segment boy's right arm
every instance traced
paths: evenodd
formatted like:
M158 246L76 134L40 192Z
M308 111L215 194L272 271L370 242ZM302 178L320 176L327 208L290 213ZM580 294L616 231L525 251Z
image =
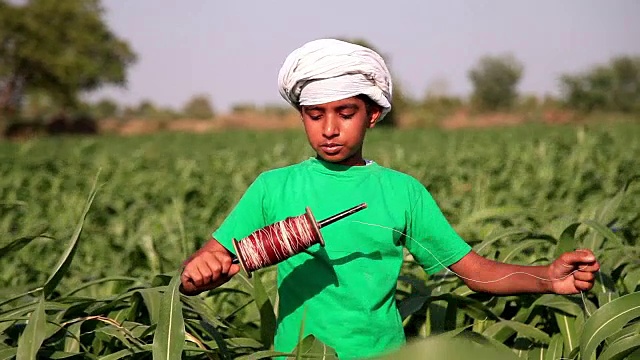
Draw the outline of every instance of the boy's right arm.
M202 292L216 288L227 282L236 274L241 270L239 264L232 264L232 254L214 238L213 238L200 249L192 255L189 259L185 261L185 266L181 276L181 282L180 291L187 296L196 295Z

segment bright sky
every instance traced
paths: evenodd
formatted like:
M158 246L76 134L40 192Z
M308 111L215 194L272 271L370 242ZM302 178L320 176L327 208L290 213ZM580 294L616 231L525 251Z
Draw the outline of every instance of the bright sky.
M562 1L458 0L441 1L397 0L393 1L327 0L310 2L287 0L274 1L156 0L103 0L108 24L116 34L128 41L140 59L130 70L127 89L107 88L92 95L91 100L107 96L129 106L147 98L159 105L179 108L193 95L202 93L210 97L216 110L224 112L237 103L286 104L278 95L277 72L288 53L309 40L326 37L363 38L382 52L395 76L394 80L411 96L420 97L431 87L444 81L448 93L465 96L472 88L466 74L482 55L511 53L526 66L520 86L521 91L535 94L558 93L558 78L562 73L583 71L595 64L604 63L614 56L624 54L640 55L640 0L566 0Z

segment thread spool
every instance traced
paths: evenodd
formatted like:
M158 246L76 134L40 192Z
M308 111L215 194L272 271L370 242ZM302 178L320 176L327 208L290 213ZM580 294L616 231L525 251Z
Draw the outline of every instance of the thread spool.
M232 239L233 246L237 255L237 261L250 278L253 271L279 263L317 244L324 248L325 244L320 229L365 208L367 204L363 203L359 205L318 222L316 220L310 208L306 207L304 214L282 220L255 231L240 241Z

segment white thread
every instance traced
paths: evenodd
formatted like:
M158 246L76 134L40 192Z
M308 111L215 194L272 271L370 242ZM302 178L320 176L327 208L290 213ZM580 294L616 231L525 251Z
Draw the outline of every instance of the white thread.
M528 275L543 281L551 281L562 280L572 275L576 272L585 269L587 266L582 267L575 270L563 277L555 279L548 279L542 278L532 274L524 272L513 272L501 278L496 280L486 281L477 280L465 277L457 273L450 269L446 266L428 249L414 239L410 236L396 229L389 227L377 224L373 224L355 220L352 220L352 222L360 223L366 225L379 227L388 229L394 231L403 235L411 239L418 245L428 252L436 261L448 271L463 279L481 283L492 283L496 282L501 281L512 275L521 274ZM584 296L584 292L580 290L581 297L583 302L584 309L590 317L591 315L587 307L586 300ZM571 266L562 262L563 266L571 268Z
M580 291L582 300L584 305L584 308L587 313L587 314L590 318L591 314L587 307L586 300L584 296L584 292L582 291Z
M537 279L545 281L553 281L562 280L570 276L574 273L585 268L579 268L573 271L569 274L563 277L554 279L548 279L544 278L525 272L513 272L508 274L503 277L496 280L483 281L465 277L451 270L438 259L432 252L410 236L396 229L389 227L381 225L368 223L360 221L353 220L353 222L364 224L364 225L375 226L388 229L396 232L408 237L425 250L442 266L453 273L457 276L463 279L472 281L480 283L493 283L501 281L512 275L521 274L528 275Z

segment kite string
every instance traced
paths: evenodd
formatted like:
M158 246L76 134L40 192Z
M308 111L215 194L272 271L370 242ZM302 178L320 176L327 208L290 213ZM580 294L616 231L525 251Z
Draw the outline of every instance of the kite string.
M410 239L416 244L429 253L440 265L460 278L471 281L486 284L502 281L511 276L519 274L527 275L543 281L556 281L565 279L572 275L576 272L585 269L586 265L583 267L578 267L578 269L574 270L565 276L558 278L543 278L527 272L517 271L510 273L498 279L484 281L466 277L459 274L452 270L444 264L428 249L410 236L396 229L387 226L369 223L356 220L352 220L352 222L358 223L371 226L379 227L391 230L407 237ZM584 292L580 291L585 310L590 317L591 315L587 307L586 300L584 296ZM561 263L562 266L572 268L569 264Z

